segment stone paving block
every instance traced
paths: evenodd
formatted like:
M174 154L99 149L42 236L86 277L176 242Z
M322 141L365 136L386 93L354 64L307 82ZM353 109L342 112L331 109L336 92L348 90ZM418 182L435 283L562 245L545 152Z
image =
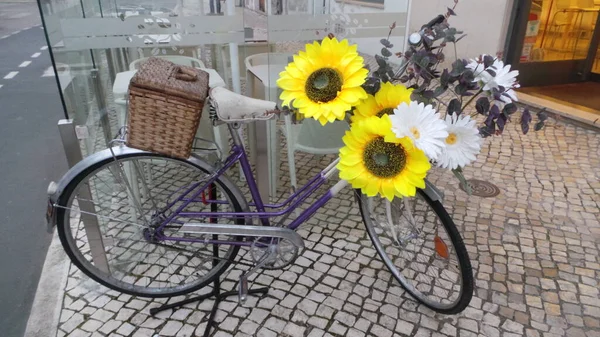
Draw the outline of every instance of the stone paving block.
M448 316L436 314L407 295L382 263L366 233L351 190L347 189L314 216L299 232L306 240L306 249L293 265L282 271L260 271L254 278L256 285L271 286L268 295L260 299L252 296L243 307L233 298L222 303L217 313L218 326L211 336L376 336L464 336L535 337L574 336L597 337L600 333L600 263L598 238L600 234L600 182L593 168L599 167L600 134L558 121L555 126L525 136L512 129L506 131L501 142L485 143L484 150L472 167L465 168L467 178L482 177L499 186L501 194L490 199L468 196L457 188L458 184L450 173L438 169L430 175L431 181L445 192L444 204L463 236L474 270L476 289L470 306L461 314ZM121 336L183 336L202 335L214 301L189 304L175 311L168 310L153 317L149 316L148 309L165 303L166 299L154 300L123 294L98 286L80 271L70 267L57 336L102 335ZM332 160L334 156L315 157L297 152L297 167L300 180L316 174ZM235 288L244 266L224 275L223 289ZM282 190L289 190L289 178L284 174L281 179ZM237 259L247 261L242 249ZM283 163L280 168L285 172L287 163Z

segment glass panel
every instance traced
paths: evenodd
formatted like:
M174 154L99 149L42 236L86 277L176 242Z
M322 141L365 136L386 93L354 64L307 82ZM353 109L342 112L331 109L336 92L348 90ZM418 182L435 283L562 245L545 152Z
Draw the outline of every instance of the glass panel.
M390 26L395 22L396 27L391 34L390 39L395 51L403 51L408 13L408 0L288 0L280 1L272 0L272 4L267 0L267 38L275 52L268 56L268 70L271 81L276 81L279 74L291 60L292 55L305 48L306 43L320 40L332 33L338 40L349 39L351 44L358 44L358 51L364 58L367 65L373 70L377 69L375 54L379 54L382 48L380 40L388 36ZM279 101L280 90L272 88L271 92L266 94L267 98L273 101ZM400 58L392 56L390 62L400 64Z
M266 18L262 19L263 27L253 28L261 25L261 20L253 17L245 19L246 13L252 11L244 9L244 0L226 1L212 0L40 0L49 46L54 57L61 89L65 98L68 114L87 137L81 142L83 153L87 155L106 148L126 122L128 83L139 66L150 56L164 57L176 63L212 69L211 82L213 86L226 86L241 93L245 70L244 61L246 53L269 51L266 41ZM214 135L210 123L201 122L201 130L209 139ZM257 41L253 30L263 31L262 41ZM231 50L230 46L239 46L239 50ZM54 75L51 68L47 76ZM231 55L236 61L231 63ZM202 118L208 118L207 112Z
M521 62L541 62L567 60L581 60L587 58L598 14L599 7L595 5L594 0L533 0L528 23L524 46L521 57Z

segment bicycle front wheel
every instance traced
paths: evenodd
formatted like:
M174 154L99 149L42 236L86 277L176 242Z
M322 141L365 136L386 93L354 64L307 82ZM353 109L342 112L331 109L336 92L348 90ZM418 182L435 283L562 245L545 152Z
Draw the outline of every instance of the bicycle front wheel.
M82 172L66 187L57 204L57 230L64 249L74 264L92 279L112 289L132 295L150 297L169 297L185 294L206 286L227 269L239 250L239 246L212 244L208 240L237 241L241 237L218 236L202 237L186 232L182 228L184 224L213 222L243 225L244 219L231 220L227 219L175 217L164 229L158 230L159 225L186 202L178 198L185 191L192 189L186 198L190 198L210 177L212 173L192 162L150 153L139 152L121 154L96 163ZM213 184L217 202L208 202L206 193L184 208L181 212L242 212L241 203L227 186L222 176ZM164 237L178 237L178 240L169 240Z
M470 302L473 292L473 277L471 263L464 243L454 223L440 202L431 200L422 190L418 190L417 195L413 198L395 199L391 202L383 198L369 198L357 191L357 197L367 231L378 253L389 270L406 291L423 304L435 311L446 314L455 314L464 310Z

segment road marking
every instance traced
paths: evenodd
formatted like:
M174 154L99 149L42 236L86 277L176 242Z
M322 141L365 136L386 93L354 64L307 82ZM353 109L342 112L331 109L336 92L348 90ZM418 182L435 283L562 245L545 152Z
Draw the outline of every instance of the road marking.
M17 30L17 31L11 33L10 35L15 35L21 32L21 30Z
M52 67L48 67L44 72L45 73L41 76L44 77L51 77L55 76L54 69Z
M30 63L31 65L31 61L25 61L18 66L21 68L27 67Z
M0 88L4 87L2 86L4 85L0 85Z
M40 48L40 50L44 50L48 49L48 46L44 46Z
M11 35L7 35L0 37L0 39L4 39L9 37Z
M37 52L33 54L32 53L31 58L36 58L40 56L42 54L39 52Z
M6 79L11 79L15 77L18 73L18 71L14 71L9 73L3 78Z

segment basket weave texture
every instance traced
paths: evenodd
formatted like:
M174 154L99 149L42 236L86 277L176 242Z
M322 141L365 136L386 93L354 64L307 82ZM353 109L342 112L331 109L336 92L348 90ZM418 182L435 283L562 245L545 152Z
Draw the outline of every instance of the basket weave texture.
M196 68L178 65L166 60L158 58L151 58L142 64L139 70L132 79L129 86L129 104L127 145L131 147L163 154L174 157L183 158L189 158L205 101L208 95L209 85L209 74Z

